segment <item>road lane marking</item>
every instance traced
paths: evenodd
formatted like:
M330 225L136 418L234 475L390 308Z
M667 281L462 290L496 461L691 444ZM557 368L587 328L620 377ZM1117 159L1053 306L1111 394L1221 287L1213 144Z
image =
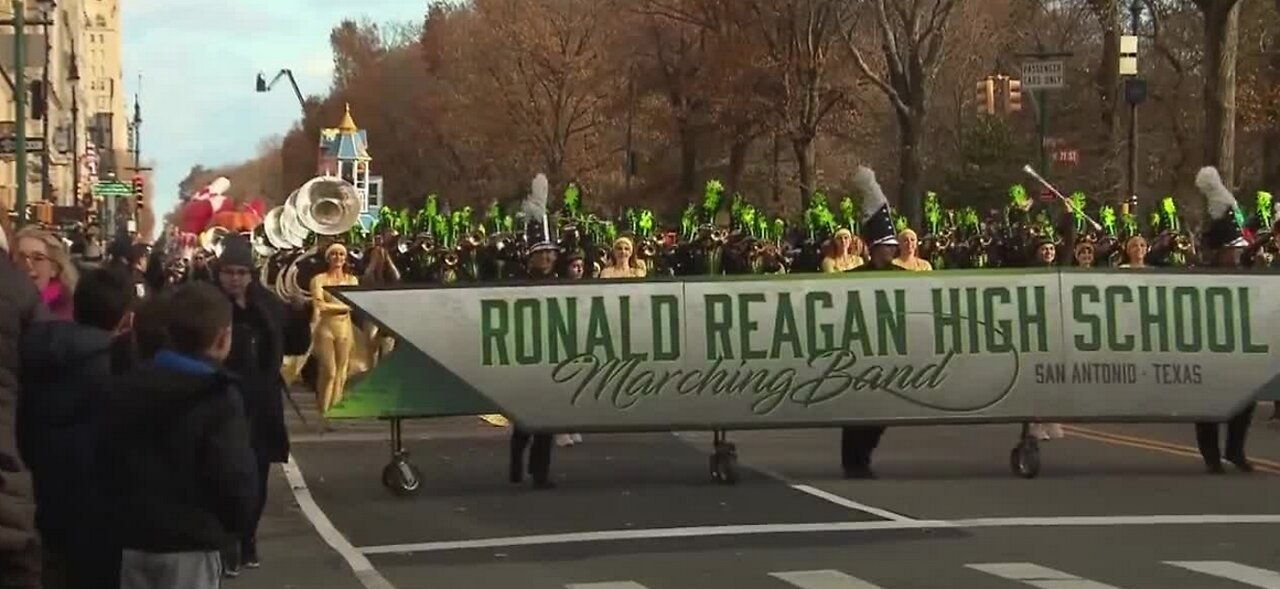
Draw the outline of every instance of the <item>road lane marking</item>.
M749 465L743 467L754 471L781 482L793 489L836 505L892 521L903 522L912 522L920 520L887 510L864 504L849 498L809 485L798 483L783 474L760 466ZM693 445L687 434L700 432L672 432L673 436L687 445Z
M1149 450L1174 455L1201 459L1198 448L1146 438L1124 435L1078 426L1064 426L1064 429L1075 437L1111 444ZM1280 474L1280 463L1265 459L1249 458L1256 471L1272 474Z
M797 571L768 573L771 576L801 589L884 589L879 586L836 570L813 570L809 571Z
M836 494L825 491L809 485L788 483L791 488L843 507L863 512L893 521L904 522L914 522L919 520L889 511L860 503Z
M1024 584L1043 589L1121 589L1115 586L1086 579L1064 572L1030 563L992 563L988 564L968 564L964 567L1010 580L1018 581Z
M1280 574L1274 571L1227 561L1165 561L1166 564L1216 577L1223 578L1263 589L1280 589Z
M517 547L617 541L655 540L782 534L860 532L911 530L1040 527L1109 527L1118 526L1280 524L1280 514L1265 515L1189 515L981 518L946 520L868 521L677 527L671 528L629 529L532 535L372 546L357 548L364 555L406 554Z
M346 537L339 532L311 495L302 472L291 454L287 463L282 465L296 501L304 515L327 544L344 559L362 585L367 589L396 589L373 566L366 556L352 545Z
M573 584L566 585L566 589L647 589L644 585L631 581L621 581L619 582L603 582L595 583Z

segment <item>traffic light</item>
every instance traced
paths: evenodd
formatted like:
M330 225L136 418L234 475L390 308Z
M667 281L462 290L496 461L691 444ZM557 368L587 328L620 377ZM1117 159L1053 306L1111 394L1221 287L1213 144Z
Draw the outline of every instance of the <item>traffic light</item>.
M978 98L977 109L979 114L994 115L996 106L995 101L996 97L995 90L995 80L991 76L978 82L977 88L978 92L977 96Z
M1022 101L1021 103L1022 91L1020 80L1010 78L1007 83L1006 110L1009 113L1018 112L1022 110Z
M34 120L42 120L45 116L47 109L47 98L46 87L42 81L37 80L30 83L31 117Z
M145 186L143 176L134 176L132 180L132 186L136 205L136 209L141 209L144 205L144 192Z

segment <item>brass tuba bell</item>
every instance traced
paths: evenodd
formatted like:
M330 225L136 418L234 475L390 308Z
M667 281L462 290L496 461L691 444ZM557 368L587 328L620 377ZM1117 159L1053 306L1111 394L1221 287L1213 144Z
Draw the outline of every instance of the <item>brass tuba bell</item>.
M199 234L197 241L200 248L216 257L220 257L223 250L223 243L225 239L231 232L226 228L219 226L215 226L207 229Z
M360 194L352 184L340 178L331 176L321 176L312 179L299 188L290 198L286 205L292 205L302 226L314 233L327 236L337 235L347 232L357 223L360 212Z

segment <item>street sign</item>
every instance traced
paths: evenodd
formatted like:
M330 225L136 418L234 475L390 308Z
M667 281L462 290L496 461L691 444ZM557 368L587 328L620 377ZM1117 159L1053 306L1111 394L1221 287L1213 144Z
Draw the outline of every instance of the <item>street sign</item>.
M1048 190L1042 190L1039 194L1039 200L1042 202L1053 202L1057 197L1052 191Z
M15 154L17 141L14 135L0 137L0 154ZM28 137L25 142L26 144L26 151L29 153L37 153L43 151L45 147L43 138L39 137Z
M113 180L101 181L94 185L92 191L95 196L128 197L134 194L133 187L126 183Z
M1021 63L1021 80L1023 89L1032 90L1059 89L1064 86L1064 63L1058 59L1053 61L1033 61Z
M1062 163L1073 165L1078 164L1079 160L1079 152L1075 149L1064 149L1055 152L1054 156L1055 162Z

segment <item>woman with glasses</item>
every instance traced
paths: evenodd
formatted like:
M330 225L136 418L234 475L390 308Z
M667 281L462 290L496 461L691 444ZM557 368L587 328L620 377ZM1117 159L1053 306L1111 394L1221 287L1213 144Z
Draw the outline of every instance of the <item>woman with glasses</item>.
M34 228L27 228L18 232L13 247L13 258L19 267L25 270L40 292L42 299L53 315L60 319L73 320L73 293L78 277L77 269L71 262L67 248L61 239L46 231Z

